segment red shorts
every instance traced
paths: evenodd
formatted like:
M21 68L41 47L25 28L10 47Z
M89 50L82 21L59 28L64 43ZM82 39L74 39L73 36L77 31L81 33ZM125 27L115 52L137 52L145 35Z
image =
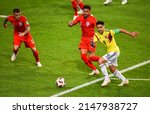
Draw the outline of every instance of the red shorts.
M96 48L96 47L91 45L91 43L93 40L89 38L84 38L82 37L79 45L79 49L86 49L90 52L95 52Z
M25 47L28 48L34 48L35 47L34 40L33 40L31 35L28 33L28 34L22 37L19 36L19 34L14 34L14 40L13 44L15 45L19 45L20 48L21 45L23 41L25 43Z

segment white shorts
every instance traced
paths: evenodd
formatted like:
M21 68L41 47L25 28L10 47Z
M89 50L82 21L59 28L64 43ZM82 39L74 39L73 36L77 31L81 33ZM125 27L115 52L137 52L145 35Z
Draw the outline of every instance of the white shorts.
M118 52L111 52L106 54L102 57L107 61L106 65L110 66L111 65L118 66L117 58L119 57L120 53Z

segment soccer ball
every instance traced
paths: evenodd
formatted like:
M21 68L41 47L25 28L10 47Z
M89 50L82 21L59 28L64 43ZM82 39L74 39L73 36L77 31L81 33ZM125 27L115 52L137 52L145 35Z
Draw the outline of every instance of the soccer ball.
M59 77L56 81L56 86L60 87L64 87L65 85L65 79L63 77Z

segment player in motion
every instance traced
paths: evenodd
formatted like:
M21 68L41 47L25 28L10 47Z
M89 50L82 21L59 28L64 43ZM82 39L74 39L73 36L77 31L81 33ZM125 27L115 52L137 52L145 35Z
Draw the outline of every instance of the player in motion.
M71 0L71 3L74 10L74 15L73 20L75 20L79 15L83 14L83 10L84 2L83 4L82 0Z
M81 57L81 58L87 66L91 68L93 71L88 75L92 75L99 74L99 72L96 68L92 63L91 61L98 61L99 59L99 57L97 56L95 56L94 51L95 53L95 48L92 43L93 43L94 33L94 29L96 25L96 20L93 16L92 17L90 12L91 8L91 7L87 5L86 4L83 8L83 14L77 17L74 21L70 21L68 25L70 27L71 27L77 24L78 23L80 23L82 34L81 42L80 42L79 46Z
M31 35L29 31L30 31L30 26L27 19L26 18L26 17L21 15L21 13L20 9L16 8L17 9L13 9L13 15L9 16L6 16L6 18L3 24L6 29L8 27L7 23L9 20L12 24L14 28L14 34L13 49L13 53L11 59L11 61L15 61L17 56L17 54L22 42L24 42L26 47L31 48L31 49L36 60L36 63L38 67L42 67L42 64L40 62L39 55L34 43L34 42Z
M94 38L94 42L96 43L98 41L106 46L107 50L108 53L101 57L98 61L100 67L103 75L104 75L105 78L103 84L102 82L101 86L107 86L110 82L110 81L106 67L106 66L103 64L108 63L109 69L112 73L122 81L118 86L122 86L129 83L128 79L126 79L116 67L117 65L117 58L118 58L120 53L119 48L116 43L114 36L119 33L123 33L128 35L134 38L140 33L136 32L128 32L127 30L123 29L119 29L109 30L105 29L104 22L102 21L97 21L96 25L98 32L95 33Z

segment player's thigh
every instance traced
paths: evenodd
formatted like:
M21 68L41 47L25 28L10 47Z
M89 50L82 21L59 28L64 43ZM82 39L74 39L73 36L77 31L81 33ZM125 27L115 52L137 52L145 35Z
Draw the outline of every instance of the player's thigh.
M14 37L13 46L14 50L18 50L22 43L22 42L18 36L16 34Z
M83 48L80 48L80 54L87 54L88 50Z
M119 53L117 52L111 52L106 54L102 57L107 61L114 61L118 56L119 58Z
M24 41L26 48L36 49L35 46L34 40L32 39L31 41L25 42Z

